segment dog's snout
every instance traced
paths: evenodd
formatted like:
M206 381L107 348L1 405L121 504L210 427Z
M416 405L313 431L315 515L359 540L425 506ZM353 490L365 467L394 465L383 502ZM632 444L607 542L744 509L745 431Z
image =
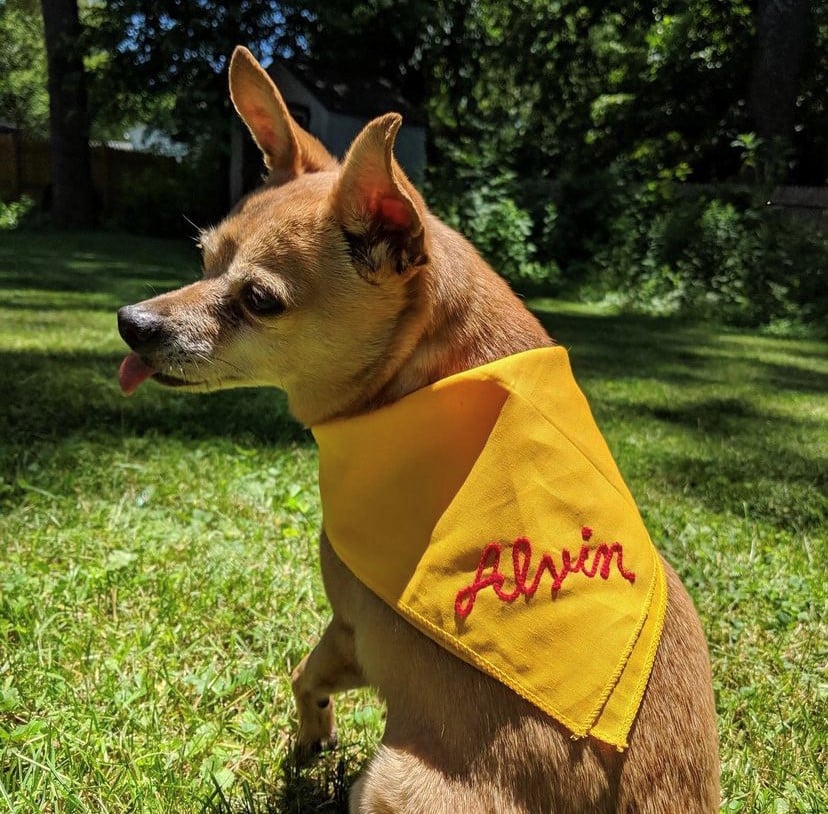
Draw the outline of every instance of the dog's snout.
M118 325L119 333L127 344L134 350L138 352L148 352L156 348L163 338L164 332L164 319L153 311L140 304L123 306L118 312Z

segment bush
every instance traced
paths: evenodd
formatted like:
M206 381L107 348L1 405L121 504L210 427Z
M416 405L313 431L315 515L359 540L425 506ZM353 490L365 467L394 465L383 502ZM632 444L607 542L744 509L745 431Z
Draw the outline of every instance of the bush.
M185 231L184 215L188 212L189 199L188 187L181 177L182 173L164 174L152 169L145 169L131 174L122 181L122 188L112 218L115 226L136 234L164 237L178 237Z
M116 204L110 218L112 225L129 232L160 237L179 237L193 232L192 222L203 226L222 218L226 212L226 169L222 164L217 149L207 150L194 149L179 163L170 161L163 166L150 166L127 174L121 182Z
M547 292L559 283L559 270L554 263L541 264L535 260L536 247L531 240L534 225L531 215L517 204L510 193L509 186L513 179L504 176L461 195L459 199L441 207L439 201L435 207L449 224L467 237L496 271L518 289L536 288L542 286Z
M35 209L34 201L28 196L24 195L18 200L7 203L0 201L0 230L12 230L18 228L31 217Z
M759 192L741 187L689 188L667 179L643 184L614 184L601 205L606 216L602 228L583 242L585 257L581 266L591 269L586 287L592 296L608 296L627 307L656 314L684 313L721 319L732 323L758 325L780 320L815 322L828 316L828 294L820 283L828 270L828 238L815 226L768 208Z

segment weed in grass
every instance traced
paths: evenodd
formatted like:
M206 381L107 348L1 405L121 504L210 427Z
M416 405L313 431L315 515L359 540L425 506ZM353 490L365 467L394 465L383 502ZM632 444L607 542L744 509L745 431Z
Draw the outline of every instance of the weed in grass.
M288 759L295 718L287 675L323 629L327 615L315 551L319 521L315 452L309 435L292 421L279 394L260 390L185 397L149 385L127 401L119 395L115 373L123 349L115 328L116 307L195 278L198 264L192 250L179 244L108 235L0 234L0 808L20 814L39 812L184 813L344 812L347 790L382 731L382 708L369 692L347 694L338 706L341 750L302 772ZM828 350L824 344L758 336L669 320L617 316L559 303L538 303L538 312L556 338L571 350L574 368L655 538L693 593L711 644L722 740L724 810L735 812L818 812L824 805L826 750L826 494Z

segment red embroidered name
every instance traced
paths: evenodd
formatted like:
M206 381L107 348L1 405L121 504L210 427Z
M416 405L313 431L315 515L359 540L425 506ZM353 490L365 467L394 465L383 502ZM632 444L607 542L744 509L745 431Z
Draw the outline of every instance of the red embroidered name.
M635 574L623 567L623 546L616 541L610 545L602 543L593 549L588 545L582 545L577 558L574 562L568 549L561 550L561 565L559 570L549 553L542 556L533 577L529 580L532 552L531 543L526 537L519 537L512 544L512 560L514 587L511 591L505 589L506 577L500 570L501 556L504 546L496 542L490 543L484 548L473 583L458 591L455 602L455 613L461 617L466 618L473 609L477 595L482 590L491 587L500 600L511 603L522 595L531 598L537 591L544 573L548 571L552 579L551 596L560 590L565 579L571 574L580 573L589 578L594 578L598 573L604 581L609 578L613 557L619 574L632 584L635 580ZM583 526L581 533L583 540L588 542L592 535L592 529ZM590 564L588 562L591 552L594 556Z

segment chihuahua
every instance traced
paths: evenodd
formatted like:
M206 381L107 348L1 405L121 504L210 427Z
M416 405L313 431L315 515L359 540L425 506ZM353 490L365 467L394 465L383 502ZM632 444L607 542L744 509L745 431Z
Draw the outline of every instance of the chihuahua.
M373 413L447 377L521 353L554 345L540 323L463 237L433 216L392 155L401 118L393 112L369 122L357 136L341 163L293 120L277 88L249 51L239 46L230 64L230 93L235 106L263 154L268 173L265 184L240 201L219 225L201 234L204 274L200 281L119 310L119 332L132 350L120 367L120 387L128 395L147 379L188 392L263 385L284 390L293 416L307 427ZM693 604L672 568L664 564L667 599L661 638L625 750L590 736L575 738L565 726L499 681L449 652L404 619L361 582L335 553L324 530L321 536L321 567L333 617L319 642L292 673L292 684L298 711L297 750L306 757L335 744L334 693L367 684L379 690L388 708L382 744L349 792L351 814L445 814L470 811L497 814L574 814L582 812L712 814L719 806L719 766L716 722L708 649Z

